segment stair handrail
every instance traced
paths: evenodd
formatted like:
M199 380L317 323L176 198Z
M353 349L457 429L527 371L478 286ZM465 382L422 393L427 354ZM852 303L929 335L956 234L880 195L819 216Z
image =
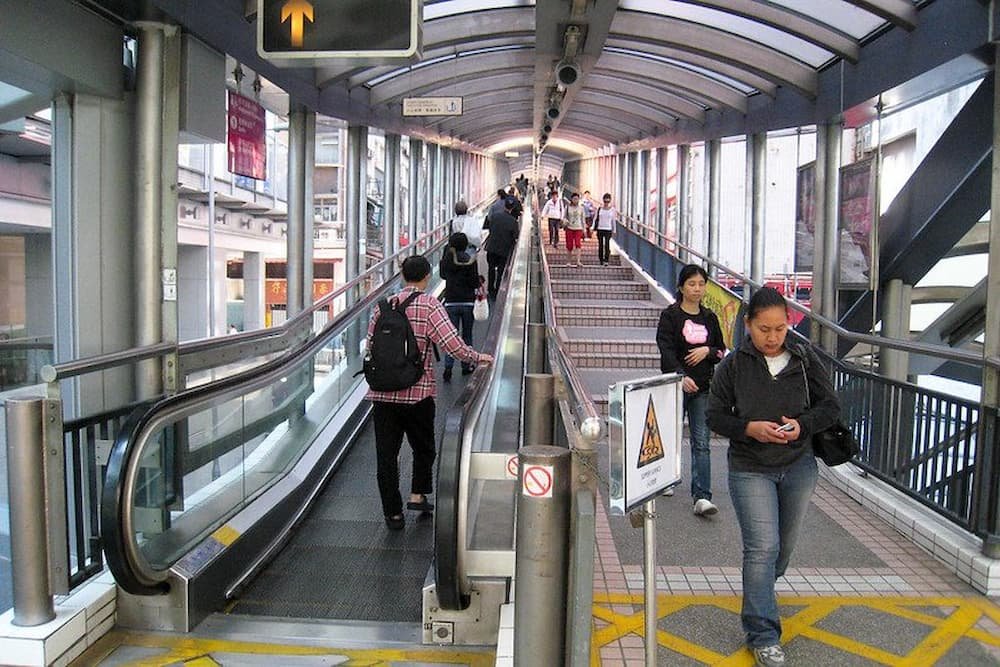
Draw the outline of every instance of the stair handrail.
M1000 371L1000 357L993 357L951 347L896 338L876 336L857 332L846 329L836 322L813 312L810 308L782 295L789 307L803 314L832 331L842 338L855 343L869 344L875 347L883 347L974 365L985 364ZM689 246L661 232L654 227L623 213L622 220L627 229L634 232L653 233L657 238L657 245L667 251L668 245L673 245L708 264L756 288L762 288L763 284L713 259Z

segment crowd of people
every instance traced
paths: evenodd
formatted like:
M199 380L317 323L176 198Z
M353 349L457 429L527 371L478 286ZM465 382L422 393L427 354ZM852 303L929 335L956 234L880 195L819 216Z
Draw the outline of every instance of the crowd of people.
M703 267L689 263L677 275L675 302L661 312L655 335L662 373L681 373L682 409L690 430L690 492L693 514L705 519L718 515L719 507L713 502L710 432L728 438L728 488L743 544L743 599L741 620L747 644L758 666L779 667L785 662L774 581L785 572L816 484L818 468L809 442L812 435L835 425L840 409L829 376L812 349L787 339L789 321L784 298L773 288L758 289L748 302L745 315L746 339L728 354L718 318L703 302L710 277ZM431 513L432 469L434 458L434 362L426 350L434 344L445 350L443 381L451 381L456 357L464 374L472 373L476 365L493 362L491 355L473 350L473 308L478 298L495 299L518 237L527 181L522 174L510 189L500 189L481 225L462 200L456 204L451 236L438 268L445 287L440 300L425 293L431 265L421 256L407 258L402 268L405 286L392 303L407 302L406 310L421 353L423 373L415 385L395 391L369 391L375 425L378 484L386 526L395 531L405 526L397 460L404 433L414 456L408 509ZM549 176L545 201L538 216L548 230L548 241L556 248L562 231L571 266L581 267L582 240L596 232L599 264L609 264L611 239L621 216L606 193L598 206L587 191L563 198L557 178ZM487 275L482 275L478 258L485 250ZM378 312L369 324L369 341L378 324Z

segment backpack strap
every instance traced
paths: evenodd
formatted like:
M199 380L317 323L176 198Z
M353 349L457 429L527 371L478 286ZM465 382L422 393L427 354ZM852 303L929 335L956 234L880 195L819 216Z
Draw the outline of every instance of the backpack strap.
M423 293L415 290L410 296L401 303L397 304L396 309L400 312L405 315L406 308L419 296ZM436 344L431 341L429 337L426 337L428 348L433 348L434 354L437 361L440 361L440 355ZM427 353L427 348L425 348L424 355L425 357Z

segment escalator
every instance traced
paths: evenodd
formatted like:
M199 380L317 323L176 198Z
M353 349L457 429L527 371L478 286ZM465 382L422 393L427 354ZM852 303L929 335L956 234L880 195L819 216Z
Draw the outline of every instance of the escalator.
M399 290L399 276L361 296L318 333L281 356L219 380L208 381L137 410L122 430L110 456L101 508L102 540L109 567L120 587L117 615L122 626L187 632L221 610L238 617L260 616L331 621L422 624L436 629L433 642L468 641L473 634L486 644L498 621L483 624L478 606L486 599L505 602L513 561L513 481L476 480L482 470L470 462L472 450L516 450L519 426L527 250L523 239L488 324L476 332L475 347L493 353L497 362L449 385L438 382L437 420L440 436L434 518L408 514L406 530L394 533L385 530L375 480L374 441L363 379L354 375L361 369L365 328L378 299ZM422 249L435 268L445 243L443 233ZM409 456L402 456L401 477L404 492L409 478ZM476 618L477 631L461 631L466 616ZM352 283L361 292L365 276Z

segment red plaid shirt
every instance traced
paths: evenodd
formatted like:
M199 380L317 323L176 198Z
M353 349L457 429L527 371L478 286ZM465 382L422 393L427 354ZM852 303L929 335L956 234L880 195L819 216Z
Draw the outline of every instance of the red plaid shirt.
M432 342L437 344L440 349L465 362L478 363L484 356L465 344L450 320L444 307L438 299L422 292L407 308L406 313L412 327L424 360L424 372L416 384L405 389L390 392L369 390L365 398L372 401L411 404L436 395L436 385L434 371L435 358L432 350L428 349ZM390 298L390 302L398 303L406 299L417 288L407 287L395 296ZM369 346L380 310L376 307L369 323L367 333Z

